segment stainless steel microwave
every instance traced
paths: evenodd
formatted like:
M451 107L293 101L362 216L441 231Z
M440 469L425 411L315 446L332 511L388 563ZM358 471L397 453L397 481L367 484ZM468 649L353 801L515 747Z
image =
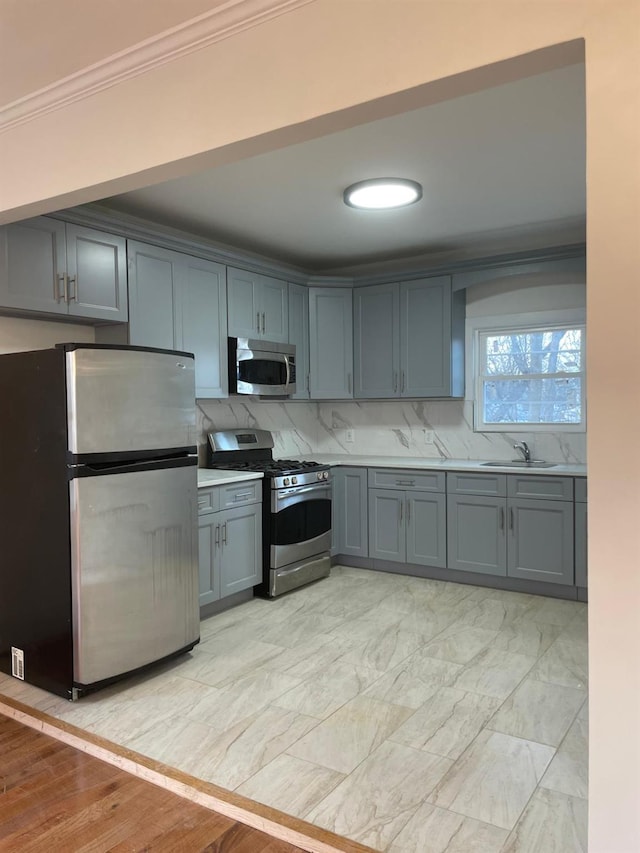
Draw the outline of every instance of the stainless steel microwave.
M295 345L233 337L228 340L229 354L229 393L266 396L290 396L296 392Z

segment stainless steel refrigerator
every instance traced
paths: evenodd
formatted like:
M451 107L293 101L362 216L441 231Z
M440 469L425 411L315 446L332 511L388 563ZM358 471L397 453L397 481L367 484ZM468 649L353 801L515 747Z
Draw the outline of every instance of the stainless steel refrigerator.
M0 671L71 699L151 663L191 649L199 640L197 523L197 467L194 361L192 354L162 350L67 343L48 350L0 355Z

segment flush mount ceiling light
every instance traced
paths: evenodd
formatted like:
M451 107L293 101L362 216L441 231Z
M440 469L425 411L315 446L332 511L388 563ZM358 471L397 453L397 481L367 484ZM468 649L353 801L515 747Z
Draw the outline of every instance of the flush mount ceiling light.
M400 178L378 178L361 181L353 184L346 188L343 195L344 202L349 206L360 209L370 209L374 210L391 209L407 206L420 200L422 196L422 187L418 182Z

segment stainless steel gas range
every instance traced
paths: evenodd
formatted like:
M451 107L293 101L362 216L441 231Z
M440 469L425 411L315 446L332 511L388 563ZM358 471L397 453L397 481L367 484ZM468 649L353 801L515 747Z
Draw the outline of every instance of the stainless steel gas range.
M263 472L263 581L255 588L257 593L273 597L329 575L330 568L331 522L331 480L329 466L307 461L273 460L273 439L269 431L255 429L209 432L207 463L210 468Z

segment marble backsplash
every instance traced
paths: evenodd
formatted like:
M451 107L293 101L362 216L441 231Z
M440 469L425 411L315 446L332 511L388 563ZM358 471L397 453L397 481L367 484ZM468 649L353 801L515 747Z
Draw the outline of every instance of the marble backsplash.
M586 433L549 432L527 433L478 433L473 431L472 402L459 400L415 401L336 401L320 402L286 401L269 402L250 397L235 397L225 400L198 400L198 428L201 451L200 464L205 462L206 432L241 427L257 427L271 431L274 437L274 453L276 457L297 456L312 457L314 453L336 453L395 456L411 458L443 458L500 460L514 458L513 444L517 441L527 441L535 457L558 463L586 463ZM346 442L346 430L353 430L354 442ZM425 443L425 430L433 434L433 443Z

